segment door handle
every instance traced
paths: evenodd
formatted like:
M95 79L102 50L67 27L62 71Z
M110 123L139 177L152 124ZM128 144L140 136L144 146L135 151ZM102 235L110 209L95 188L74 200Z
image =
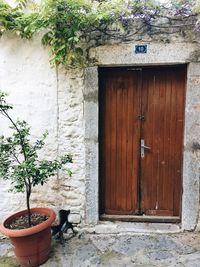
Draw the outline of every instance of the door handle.
M146 147L144 140L145 139L141 139L141 158L144 158L145 154L145 149L151 150L150 149L152 148L147 146Z
M140 147L150 150L151 148L150 147L143 145Z

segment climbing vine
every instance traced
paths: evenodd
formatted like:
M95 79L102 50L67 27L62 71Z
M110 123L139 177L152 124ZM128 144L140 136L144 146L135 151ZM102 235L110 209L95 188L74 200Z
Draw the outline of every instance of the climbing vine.
M57 65L62 64L66 66L83 67L89 63L88 54L89 48L104 43L109 39L120 39L124 41L130 41L133 35L145 31L154 34L158 32L167 32L170 34L179 31L181 26L199 31L198 15L200 11L200 0L177 0L165 5L158 4L158 1L150 0L106 0L102 1L86 0L47 0L41 1L41 4L36 4L34 0L18 0L14 8L4 0L0 0L0 36L8 32L12 32L22 38L29 39L35 34L41 32L43 45L48 46L50 53L50 63ZM129 27L135 23L136 26Z

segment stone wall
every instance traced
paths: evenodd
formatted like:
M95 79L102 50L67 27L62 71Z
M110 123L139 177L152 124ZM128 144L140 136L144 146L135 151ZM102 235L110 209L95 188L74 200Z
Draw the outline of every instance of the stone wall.
M83 71L58 69L49 66L49 59L47 50L42 47L39 35L30 41L23 41L10 35L0 38L0 89L10 93L9 101L14 104L13 116L27 120L32 127L32 138L39 137L46 128L50 133L42 156L49 158L54 158L69 151L73 156L73 163L71 167L73 174L71 178L61 171L57 176L52 178L45 186L35 188L31 202L32 206L39 206L43 205L52 207L56 210L69 208L72 212L71 220L76 223L95 225L98 221L98 86L98 67L90 67ZM199 151L200 133L199 129L200 103L200 86L199 45L194 42L185 42L183 38L172 38L173 42L166 43L157 36L156 40L137 41L137 38L127 43L116 43L99 46L90 50L90 57L100 66L135 66L188 64L187 92L186 103L186 117L184 149L184 157L182 229L194 230L198 222L199 196ZM9 183L0 180L0 206L1 220L13 211L25 208L25 202L22 194L8 193ZM148 54L134 54L134 46L139 43L148 44ZM8 134L6 121L0 117L1 133Z

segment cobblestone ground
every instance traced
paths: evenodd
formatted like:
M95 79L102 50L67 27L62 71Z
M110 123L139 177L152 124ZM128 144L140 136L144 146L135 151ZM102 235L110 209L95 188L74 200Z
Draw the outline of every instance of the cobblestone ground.
M178 234L158 234L110 235L109 234L93 235L84 234L78 235L70 239L70 236L66 236L62 245L59 241L54 240L51 253L50 258L42 267L87 267L99 266L124 267L128 266L143 267L163 267L167 266L172 267L200 267L200 233L180 233ZM19 266L14 259L12 249L7 239L0 239L0 267L15 267Z

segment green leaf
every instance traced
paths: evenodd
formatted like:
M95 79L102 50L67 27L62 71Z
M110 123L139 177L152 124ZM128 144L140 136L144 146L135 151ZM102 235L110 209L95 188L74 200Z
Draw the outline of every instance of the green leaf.
M0 138L0 177L6 180L11 180L12 188L13 192L26 192L29 201L30 194L32 187L39 185L44 185L50 177L55 176L58 170L65 169L66 165L72 162L72 157L69 153L57 159L51 160L39 159L39 155L40 151L45 144L45 140L48 135L48 131L47 130L43 133L42 137L36 140L35 142L31 141L30 127L26 121L21 120L14 121L7 112L13 107L6 102L7 93L0 91L0 114L3 114L7 118L10 123L11 135L6 137L2 135ZM68 169L68 175L71 176L71 171Z

